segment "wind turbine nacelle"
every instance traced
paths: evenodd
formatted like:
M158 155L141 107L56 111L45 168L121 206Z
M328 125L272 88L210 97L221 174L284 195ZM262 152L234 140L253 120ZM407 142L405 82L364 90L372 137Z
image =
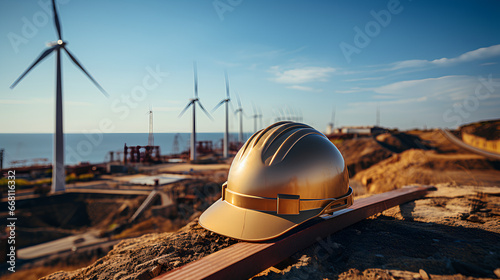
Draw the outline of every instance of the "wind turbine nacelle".
M62 46L63 46L67 44L67 43L61 40L57 40L59 41L51 42L46 43L47 46L50 47L59 46L57 45Z

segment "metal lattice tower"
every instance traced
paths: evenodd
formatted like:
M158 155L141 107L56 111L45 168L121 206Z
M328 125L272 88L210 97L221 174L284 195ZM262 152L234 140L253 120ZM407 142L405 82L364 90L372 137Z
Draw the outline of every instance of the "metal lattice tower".
M178 132L174 137L172 150L173 154L179 154L180 152L179 145L179 141L180 135Z
M154 142L153 127L153 112L151 108L150 107L149 114L149 131L148 142L148 146L154 146Z

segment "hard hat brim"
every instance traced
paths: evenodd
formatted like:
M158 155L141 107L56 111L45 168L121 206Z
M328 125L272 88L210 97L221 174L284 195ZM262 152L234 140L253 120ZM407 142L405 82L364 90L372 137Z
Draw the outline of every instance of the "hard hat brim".
M204 228L222 235L246 241L263 241L275 238L292 229L300 224L321 214L323 209L317 209L305 211L301 211L299 215L280 215L273 213L242 208L233 205L224 200L220 199L213 204L199 217L199 224Z

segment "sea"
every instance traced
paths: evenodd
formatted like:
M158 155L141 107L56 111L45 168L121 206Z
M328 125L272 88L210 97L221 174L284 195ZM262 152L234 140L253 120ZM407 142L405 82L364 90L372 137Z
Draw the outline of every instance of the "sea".
M110 151L123 153L124 145L131 146L144 146L148 144L149 133L125 133L93 134L81 134L69 133L64 135L65 147L65 165L71 165L83 162L96 163L106 162L110 160ZM38 164L51 164L53 156L53 133L41 134L16 134L0 133L0 150L3 150L3 168L26 166ZM160 151L161 155L175 154L189 149L190 133L154 133L154 146L160 146ZM197 133L197 141L212 141L215 148L221 148L222 145L223 133ZM230 133L230 141L237 141L238 133ZM251 134L245 134L243 139L247 139Z

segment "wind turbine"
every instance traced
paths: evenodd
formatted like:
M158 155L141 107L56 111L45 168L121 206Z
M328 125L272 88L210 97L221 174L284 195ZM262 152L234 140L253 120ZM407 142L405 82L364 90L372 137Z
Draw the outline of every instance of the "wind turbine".
M55 3L55 0L52 1L54 21L58 37L58 40L49 44L49 48L45 49L37 59L32 64L10 87L12 89L40 62L53 52L56 51L56 105L54 150L52 184L52 192L61 191L65 191L65 178L64 155L63 122L62 82L61 63L61 50L65 51L73 63L84 72L84 73L106 97L109 97L105 91L92 77L75 57L67 48L66 43L62 38L61 27Z
M221 105L225 103L225 130L224 139L223 156L224 158L228 158L229 154L229 108L228 106L230 101L230 97L229 84L227 72L225 72L226 93L226 99L224 99L217 104L212 111L213 112L217 110Z
M242 108L240 99L238 93L236 92L237 99L238 103L238 107L235 111L236 116L239 112L240 116L239 115L240 124L240 129L238 139L239 143L243 143L243 118L242 118L244 114L243 108Z
M190 157L191 161L195 161L197 159L196 152L196 103L199 103L198 104L203 111L211 120L213 119L210 115L205 109L199 100L198 95L198 82L196 62L193 63L194 73L194 89L195 97L190 99L189 103L187 105L181 112L178 117L180 117L184 114L189 107L192 106L192 130L190 148L191 153Z
M257 119L261 118L262 116L259 112L258 114L255 106L255 104L251 104L253 105L253 109L254 115L253 115L250 117L254 119L254 132L257 132ZM260 109L259 110L260 112Z

